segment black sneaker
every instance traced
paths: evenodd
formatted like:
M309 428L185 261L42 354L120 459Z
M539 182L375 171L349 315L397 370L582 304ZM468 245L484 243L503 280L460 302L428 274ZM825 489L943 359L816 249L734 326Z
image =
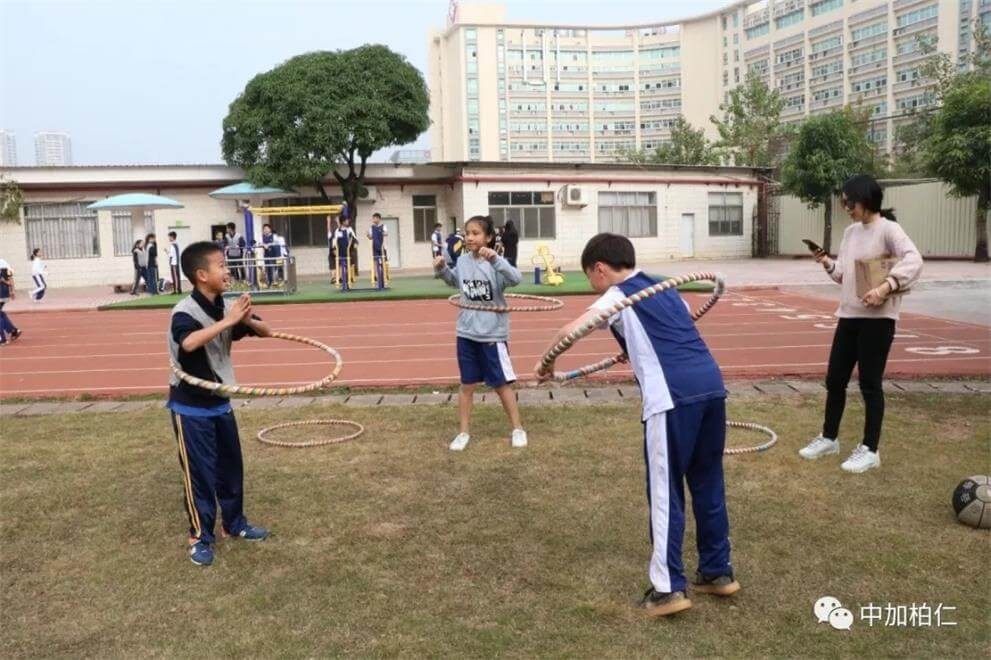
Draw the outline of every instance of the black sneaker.
M741 586L734 578L732 573L716 576L707 577L697 570L693 580L693 589L701 593L711 594L721 596L731 596L740 590Z
M692 603L683 591L679 591L667 593L659 592L652 587L645 592L643 599L639 602L639 607L645 610L647 615L657 617L671 615L683 611L692 607Z
M22 330L16 329L10 333L10 340L11 342L16 340L20 338L22 334Z

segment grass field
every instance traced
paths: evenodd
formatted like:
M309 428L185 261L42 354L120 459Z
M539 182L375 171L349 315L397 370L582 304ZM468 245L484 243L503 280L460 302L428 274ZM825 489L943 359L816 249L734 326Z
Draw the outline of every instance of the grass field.
M532 444L524 451L509 448L503 413L490 405L477 408L473 444L461 455L445 450L456 426L452 407L334 408L239 412L247 469L247 511L252 521L272 527L273 537L258 545L220 541L215 566L199 569L186 560L179 468L166 412L1 419L0 476L3 533L0 656L214 657L414 656L609 657L685 656L978 657L985 655L990 641L988 533L956 524L950 504L951 491L965 475L989 472L991 424L983 396L890 395L880 470L854 477L839 470L840 456L807 464L794 452L815 431L822 401L795 398L731 404L731 418L769 423L782 435L779 445L766 454L725 459L735 567L744 590L728 601L696 594L694 608L671 620L648 620L629 605L646 589L647 540L640 424L635 406L523 409ZM811 604L827 593L855 612L868 603L954 605L955 628L868 628L858 620L848 633L814 622ZM317 417L349 417L367 425L366 435L348 444L299 451L262 446L252 438L262 423ZM861 406L852 400L841 436L852 439L862 421ZM693 523L688 522L686 569L695 570ZM731 444L748 444L754 438L732 433Z
M296 293L290 295L258 294L252 299L257 304L315 303L326 302L347 302L373 300L408 300L445 298L456 292L442 281L431 276L404 276L394 278L389 289L383 291L369 290L357 290L344 294L328 281L311 281L299 283ZM532 273L524 272L524 282L508 291L514 293L532 294L556 297L568 295L591 294L592 290L585 276L578 272L566 272L564 285L556 287L533 284ZM173 294L135 298L100 307L104 310L170 308L181 298ZM679 290L688 291L710 291L712 287L707 282L686 284ZM370 287L366 277L355 286L360 287ZM666 276L655 275L661 280Z

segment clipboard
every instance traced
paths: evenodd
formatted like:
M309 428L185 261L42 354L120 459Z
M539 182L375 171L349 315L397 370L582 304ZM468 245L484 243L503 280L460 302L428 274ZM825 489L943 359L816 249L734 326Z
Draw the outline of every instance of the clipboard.
M856 294L858 298L862 298L872 289L881 285L890 274L892 267L898 263L898 259L893 257L883 257L878 259L862 260L855 260Z

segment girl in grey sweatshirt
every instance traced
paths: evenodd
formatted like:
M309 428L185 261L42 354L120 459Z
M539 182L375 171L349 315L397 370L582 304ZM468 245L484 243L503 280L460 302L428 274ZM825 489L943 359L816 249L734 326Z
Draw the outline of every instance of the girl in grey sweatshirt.
M511 442L513 447L525 447L527 443L526 433L522 428L516 398L511 386L516 378L508 352L509 320L507 313L461 309L457 323L457 354L460 373L459 413L460 431L449 447L454 451L463 451L470 439L469 429L474 391L479 383L484 382L498 394L513 427ZM465 251L457 260L453 267L449 266L443 256L436 257L434 261L436 276L442 278L448 285L461 289L461 303L496 307L505 306L504 288L518 285L522 279L521 273L494 251L495 231L493 220L486 216L473 216L465 225Z

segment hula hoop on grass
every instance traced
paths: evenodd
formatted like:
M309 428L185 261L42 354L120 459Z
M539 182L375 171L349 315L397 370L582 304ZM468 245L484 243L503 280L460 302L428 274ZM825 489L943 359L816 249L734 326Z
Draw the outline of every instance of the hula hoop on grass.
M480 311L486 311L498 313L519 312L535 312L552 311L562 308L564 304L561 300L555 298L528 294L505 293L504 297L508 299L538 301L545 304L541 306L531 305L516 305L498 306L469 303L462 303L460 300L461 294L454 294L448 298L448 302L456 307L469 310Z
M245 394L255 396L285 396L309 392L326 387L338 377L343 365L342 359L336 350L321 342L305 337L278 332L272 332L271 337L309 345L320 349L329 354L335 361L334 369L329 375L317 381L301 386L279 388L231 385L205 380L191 375L185 372L174 362L170 362L171 369L178 379L188 384L211 391L229 395L234 394Z
M649 297L689 282L710 280L715 283L714 291L708 300L692 313L693 320L697 320L713 307L725 291L725 280L723 276L712 272L698 272L668 279L637 292L618 302L610 308L601 312L552 347L541 359L541 370L547 370L557 358L578 341L588 335L613 315ZM588 375L608 368L626 360L625 353L566 372L554 372L553 380L561 382Z
M263 443L275 446L291 448L303 448L342 443L360 436L364 431L364 427L360 424L349 420L330 419L326 420L313 420L293 421L262 428L257 435L257 439ZM296 442L273 440L265 436L270 432L276 429L310 425L319 425L342 426L356 428L354 432L337 437L310 441Z
M771 448L777 443L778 437L776 433L771 429L765 426L755 423L731 421L727 421L726 426L730 428L739 428L748 430L759 431L770 437L766 442L752 447L724 448L724 455L738 455L763 452Z

